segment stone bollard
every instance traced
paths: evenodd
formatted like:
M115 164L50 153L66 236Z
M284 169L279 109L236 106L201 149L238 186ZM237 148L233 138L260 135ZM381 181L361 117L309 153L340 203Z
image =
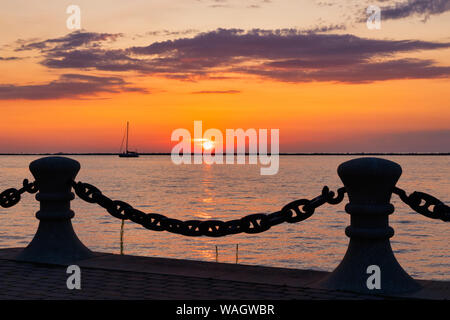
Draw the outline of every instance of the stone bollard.
M73 229L71 220L74 216L74 212L70 208L70 201L74 199L74 195L71 191L70 181L75 178L80 168L79 162L65 157L46 157L33 161L30 165L30 170L34 177L39 188L39 193L35 196L40 203L40 210L36 213L36 217L40 220L38 229L33 239L27 247L16 257L18 260L35 262L65 264L78 260L92 257L93 253L79 240Z
M350 224L345 231L350 240L346 254L337 268L323 280L319 282L319 286L330 289L354 291L363 293L386 294L398 294L417 291L422 287L406 273L397 261L392 250L389 239L394 235L394 230L389 226L388 216L395 211L390 201L393 189L401 175L402 171L400 165L388 160L376 158L358 158L341 164L338 169L338 173L346 188L349 199L349 203L345 207L346 212L350 214ZM379 267L380 288L375 288L367 283L372 274L376 276L371 266Z

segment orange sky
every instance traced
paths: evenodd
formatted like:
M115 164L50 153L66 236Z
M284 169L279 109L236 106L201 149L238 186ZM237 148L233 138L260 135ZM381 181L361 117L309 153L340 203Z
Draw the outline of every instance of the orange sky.
M169 152L174 144L170 140L171 132L179 127L193 130L193 120L202 120L204 129L265 128L280 129L280 152L287 152L450 152L450 99L448 74L442 73L450 63L450 48L418 50L414 48L403 51L370 56L369 63L393 59L408 59L406 66L384 71L393 75L379 81L368 75L369 80L359 83L349 76L344 68L332 73L321 64L315 80L286 80L273 73L269 76L258 73L279 71L266 66L269 62L284 63L297 57L274 47L274 58L270 50L248 54L244 62L235 63L238 52L228 64L203 67L208 76L194 74L189 63L202 63L202 58L180 58L176 66L188 65L189 78L175 79L176 71L152 72L137 70L114 71L105 67L52 67L41 62L50 57L49 50L33 49L17 51L19 38L31 43L69 36L71 31L63 28L67 15L50 6L50 1L43 1L42 8L30 8L30 12L11 4L7 6L8 17L0 23L1 36L0 83L0 152L118 152L127 120L131 123L130 144L142 152ZM184 4L165 5L158 1L149 1L148 8L171 16L167 22L142 20L139 12L147 5L139 0L113 24L104 21L108 15L116 17L119 4L115 1L100 14L94 10L101 10L82 1L83 32L124 33L118 41L97 42L103 50L144 47L157 43L182 38L197 39L199 32L209 32L218 28L263 28L267 30L282 28L313 29L316 25L323 26L344 23L337 14L307 1L312 16L302 24L291 16L287 1L274 1L265 7L263 3L256 13L231 1L228 8L211 8L204 4L204 13L214 13L219 19L197 17L198 11L188 12L191 21L177 21L176 17L183 15ZM324 33L334 35L350 34L362 39L414 40L437 43L448 43L449 17L448 12L431 17L426 23L420 21L420 15L383 23L382 30L369 32L363 23L353 23ZM121 78L126 84L113 83L107 88L70 97L36 97L24 92L36 94L34 86L47 86L66 74ZM231 12L242 12L251 11L251 22L241 17L232 24L222 21ZM353 59L359 56L348 56L344 46L330 56L332 60ZM152 30L188 30L185 34L169 35L162 32L136 37ZM46 7L45 18L36 29L29 24ZM279 9L279 17L269 23L265 23L268 13L275 8ZM407 72L416 67L415 75L402 78L395 73ZM433 61L429 66L412 66L419 60ZM148 56L138 56L142 61L156 57L154 52ZM432 72L432 76L421 77L421 69ZM310 63L315 55L298 57ZM320 64L327 63L328 55L322 54ZM257 40L271 41L271 37L256 36ZM95 53L95 46L81 48ZM52 48L51 55L61 54ZM139 88L135 93L128 88ZM179 53L184 47L176 47Z

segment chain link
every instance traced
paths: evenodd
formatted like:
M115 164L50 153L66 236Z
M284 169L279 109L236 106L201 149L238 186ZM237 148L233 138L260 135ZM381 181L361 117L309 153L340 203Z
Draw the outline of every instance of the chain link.
M314 214L316 208L326 203L335 204L342 202L346 191L344 187L338 189L336 197L334 192L330 191L328 187L323 188L321 195L311 200L305 199L296 200L284 206L281 210L268 214L264 214L260 213L248 215L241 218L224 222L219 220L193 220L183 221L176 219L169 218L163 215L155 213L146 213L134 208L129 204L125 202L111 199L102 194L100 190L94 186L86 183L73 181L72 185L78 197L87 202L91 203L95 203L106 209L113 217L123 220L129 220L138 224L149 230L158 231L166 231L177 234L194 237L198 236L219 237L235 234L243 233L254 234L263 232L268 230L273 226L286 222L291 223L295 223L305 220Z
M4 208L9 208L17 204L21 199L21 195L26 192L30 193L32 194L37 192L38 188L36 182L29 183L28 179L24 179L23 182L23 187L19 189L14 188L10 188L5 190L1 193L0 194L0 206Z
M408 196L404 190L397 187L394 187L393 193L398 195L400 199L416 212L425 216L432 219L439 219L445 222L450 222L450 207L446 205L438 199L428 194L421 192L414 192ZM432 209L429 208L432 207Z

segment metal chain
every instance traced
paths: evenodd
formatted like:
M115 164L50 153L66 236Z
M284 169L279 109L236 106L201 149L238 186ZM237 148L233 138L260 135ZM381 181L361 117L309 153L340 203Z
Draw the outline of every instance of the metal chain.
M450 222L450 207L446 205L438 199L428 194L421 192L414 192L408 196L404 190L397 187L394 187L393 193L399 196L401 200L418 213L423 215L429 218L435 219L439 219L445 222ZM434 207L431 210L430 207Z
M239 219L227 221L213 220L193 220L183 221L176 219L169 218L163 215L155 213L145 213L132 207L132 206L125 202L117 200L112 200L104 195L99 189L92 185L85 183L72 181L72 185L76 194L83 200L89 203L95 203L106 209L113 216L122 220L129 220L141 225L147 229L155 231L165 231L186 236L197 236L220 237L228 235L243 233L253 234L263 232L270 229L271 227L285 222L294 223L305 220L314 214L316 208L326 203L333 204L337 204L343 201L346 192L344 187L338 189L336 197L334 192L325 186L322 191L321 195L311 200L305 199L296 200L284 206L281 210L268 214L257 213L245 216Z
M26 192L30 193L32 194L37 192L38 188L35 181L31 183L27 180L29 179L24 179L23 182L23 187L18 190L19 189L11 188L7 189L1 193L0 194L0 206L5 208L9 208L17 204L21 199L21 195Z

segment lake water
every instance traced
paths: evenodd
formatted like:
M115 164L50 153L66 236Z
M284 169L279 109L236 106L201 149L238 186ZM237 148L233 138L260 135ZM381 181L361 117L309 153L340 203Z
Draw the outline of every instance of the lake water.
M272 176L261 176L258 165L173 165L169 156L144 156L134 159L121 159L115 156L70 156L80 162L82 167L77 180L94 184L106 195L114 199L126 201L142 211L159 213L178 219L214 219L229 220L253 213L277 211L290 201L301 198L311 198L319 195L323 186L328 185L333 191L342 185L336 173L339 164L354 157L348 156L281 156L279 173ZM216 245L220 262L235 263L235 246L239 243L239 263L294 268L332 271L341 260L349 242L343 231L349 223L349 215L344 212L346 200L337 206L324 205L308 220L295 224L280 224L261 234L252 235L244 234L228 236L223 238L189 237L162 232L149 231L131 222L125 222L125 254L165 257L210 261L216 261ZM449 223L433 220L414 213L394 195L392 201L397 210L390 218L390 224L395 230L395 235L391 240L393 249L401 265L415 278L450 280ZM450 196L450 156L385 156L403 166L403 173L398 185L409 193L416 190L429 193L449 204ZM95 205L86 203L77 198L72 204L75 215L73 222L77 235L91 250L119 253L120 220L112 217L103 209ZM25 194L21 202L13 208L5 209L0 207L0 248L25 247L31 240L39 224L34 214L38 209L38 204L33 195ZM21 186L23 178L32 178L27 165L38 156L0 156L0 190Z

